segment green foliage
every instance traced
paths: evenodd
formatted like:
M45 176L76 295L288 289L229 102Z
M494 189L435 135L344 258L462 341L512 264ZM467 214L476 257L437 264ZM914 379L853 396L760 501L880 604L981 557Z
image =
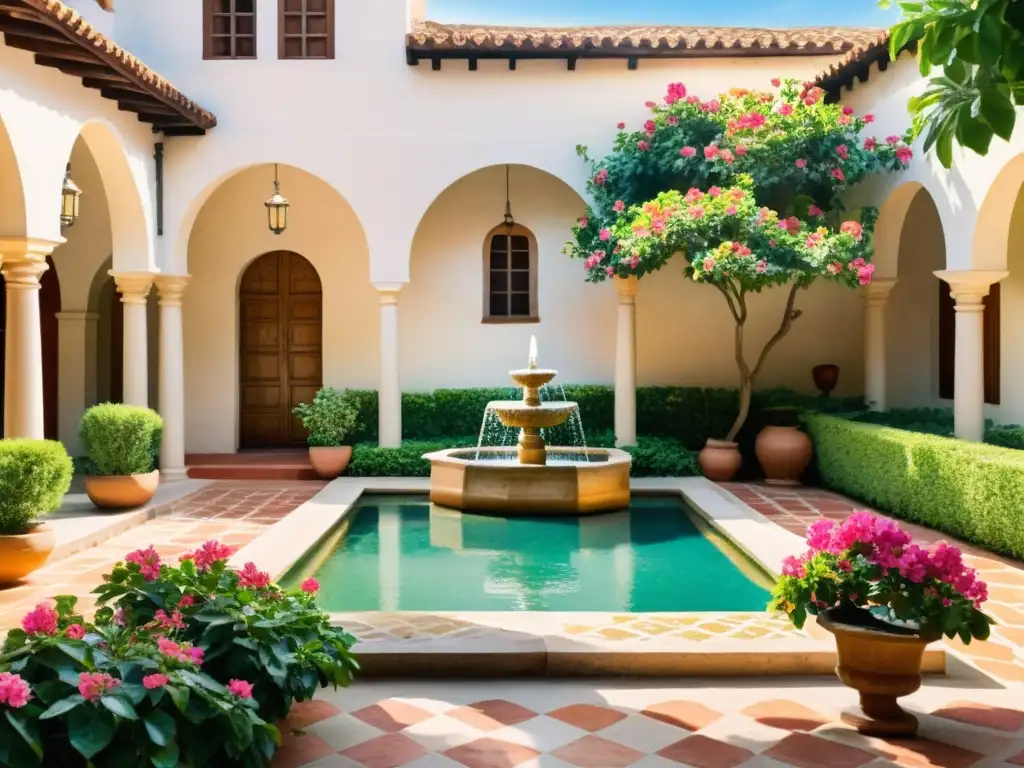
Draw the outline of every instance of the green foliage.
M345 441L358 427L358 402L351 399L344 393L334 387L323 387L317 391L311 404L301 403L293 408L293 414L300 419L304 427L309 433L307 441L310 446L321 447L341 446Z
M952 408L896 408L883 412L867 411L856 416L857 421L882 425L910 431L947 437L954 437L954 423ZM1020 450L1024 448L1024 428L1018 425L997 425L990 419L985 422L984 441L989 444Z
M986 430L985 438L985 442L992 445L1019 450L1024 450L1024 427L1017 425L1004 425L1000 426L992 426Z
M72 462L63 445L56 441L21 439L0 440L0 535L16 535L26 533L34 524L35 519L60 507L64 494L68 491L72 477Z
M79 435L88 458L87 469L92 474L111 476L149 473L156 468L163 428L162 418L152 409L121 404L105 403L91 407L83 414L79 427Z
M924 151L934 148L941 163L948 169L953 165L953 146L957 144L985 156L994 136L1009 141L1015 126L1017 108L1024 104L1024 0L924 0L920 2L899 2L903 16L890 32L890 54L893 59L909 44L917 42L920 74L927 77L935 67L942 70L941 75L933 75L924 93L910 99L909 107L914 116L913 132L915 136L924 135Z
M806 418L815 444L818 470L827 486L905 519L913 521L1017 558L1024 557L1024 453L1010 449L906 431L821 414Z

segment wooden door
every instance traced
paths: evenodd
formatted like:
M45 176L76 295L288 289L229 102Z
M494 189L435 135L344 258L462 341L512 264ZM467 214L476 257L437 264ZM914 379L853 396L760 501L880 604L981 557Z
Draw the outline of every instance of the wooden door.
M280 251L262 255L248 267L242 278L240 289L240 433L239 437L240 449L292 446L305 440L306 433L290 412L298 402L309 402L322 385L322 297L321 284L315 269L304 257L292 252Z

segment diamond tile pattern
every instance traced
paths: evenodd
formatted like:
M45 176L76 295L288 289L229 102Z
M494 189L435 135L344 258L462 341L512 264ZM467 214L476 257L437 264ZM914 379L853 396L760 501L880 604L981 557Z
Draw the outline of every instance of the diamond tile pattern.
M777 697L786 690L767 688L729 707L721 695L705 697L699 688L652 691L642 706L629 707L595 698L594 690L579 685L576 703L548 694L545 682L513 689L508 698L476 700L457 685L438 683L449 696L423 699L360 697L362 703L352 712L343 712L346 693L323 694L325 699L302 704L281 727L285 741L271 768L436 768L462 766L466 768L670 768L675 765L696 768L878 768L884 764L912 768L994 768L1024 765L1024 710L966 700L935 704L922 713L922 731L917 739L881 739L864 737L838 722L838 709L812 696Z

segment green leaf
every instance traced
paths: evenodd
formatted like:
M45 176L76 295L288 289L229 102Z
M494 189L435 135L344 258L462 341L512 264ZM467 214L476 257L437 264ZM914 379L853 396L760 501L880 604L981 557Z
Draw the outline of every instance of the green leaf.
M39 719L44 720L54 718L73 710L85 701L83 696L76 693L66 698L56 702L40 715Z
M997 63L1003 50L1003 30L1004 26L1001 17L1001 8L992 7L983 14L978 23L978 52L982 66L991 67Z
M981 90L981 116L997 135L1005 140L1009 140L1012 134L1016 116L1016 110L1007 93L995 86L989 86Z
M182 713L186 712L188 706L190 695L190 690L186 687L168 685L164 688L169 694L177 709Z
M953 145L954 133L952 125L945 125L938 130L935 142L936 146L936 153L940 161L944 168L948 169L952 167L953 159Z
M983 156L987 154L993 134L992 129L982 120L974 118L969 114L962 114L958 117L956 134L958 142L964 146Z
M131 720L137 720L138 717L133 707L120 696L112 695L103 695L100 700L104 707L117 716Z
M5 715L8 722L37 756L41 760L43 756L43 750L36 723L17 712L10 710L6 710Z
M106 710L90 706L76 709L68 716L68 734L69 740L74 749L86 758L90 760L108 746L113 739L116 731L116 723L112 714Z
M966 83L970 75L970 69L960 58L954 57L943 68L944 75L957 84L962 85Z
M82 664L88 667L91 666L89 660L89 647L75 645L70 642L58 642L56 647L68 656Z
M176 742L172 742L152 753L150 759L155 768L178 768L179 764L179 748Z
M205 674L184 670L179 671L180 677L191 685L205 689L215 693L225 693L226 689L222 685L212 678Z
M153 743L160 747L165 747L174 742L176 731L176 724L173 718L168 714L161 710L155 710L145 718L144 723L148 736Z

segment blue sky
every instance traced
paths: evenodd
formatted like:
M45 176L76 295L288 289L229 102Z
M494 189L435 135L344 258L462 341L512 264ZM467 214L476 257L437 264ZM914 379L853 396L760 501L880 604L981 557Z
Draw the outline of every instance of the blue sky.
M610 24L787 27L818 26L857 26L888 27L898 18L898 10L881 10L875 0L427 0L427 18L442 22L454 23L568 25L593 25Z

